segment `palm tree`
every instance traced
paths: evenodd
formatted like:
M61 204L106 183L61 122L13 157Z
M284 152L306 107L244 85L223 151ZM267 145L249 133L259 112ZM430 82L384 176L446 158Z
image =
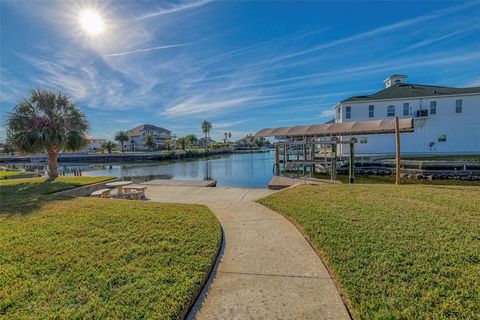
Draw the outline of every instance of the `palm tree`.
M150 151L156 147L158 145L156 145L154 137L151 135L146 135L145 138L145 144L147 147L149 151Z
M202 132L205 134L205 149L207 145L207 137L208 137L210 132L212 128L212 125L210 121L204 120L201 125Z
M230 140L232 136L232 134L230 131L228 134L228 139Z
M163 143L164 146L166 150L171 150L171 149L173 145L172 141L170 140L165 140Z
M112 141L106 141L104 142L103 142L101 146L102 150L102 151L106 149L109 152L107 153L112 153L112 149L116 147L116 144Z
M198 139L195 134L189 134L185 136L186 142L186 144L190 147L194 146L197 143Z
M12 140L14 145L19 151L31 153L44 152L48 154L49 161L48 165L50 178L58 178L57 164L59 152L63 150L74 151L82 149L86 144L86 131L88 127L88 123L86 118L82 111L76 107L70 99L64 94L57 92L42 90L32 90L30 97L19 103L9 115L7 122L8 129L12 136Z
M128 141L129 139L129 138L128 134L124 131L118 131L115 135L114 140L119 142L121 145L122 151L124 154L124 143Z
M228 138L228 134L226 131L224 134L224 143L227 143Z
M177 138L176 142L177 146L181 148L183 150L185 150L187 145L188 145L188 142L187 137L180 137L178 138Z

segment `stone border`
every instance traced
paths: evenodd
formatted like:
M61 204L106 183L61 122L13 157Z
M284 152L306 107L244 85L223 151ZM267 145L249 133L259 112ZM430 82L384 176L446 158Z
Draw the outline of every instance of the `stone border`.
M5 179L14 179L31 178L39 177L43 176L39 173L21 173L23 174L19 174L13 175L5 176Z
M216 254L213 260L210 268L208 272L205 276L200 287L197 288L194 293L192 298L180 316L180 319L194 320L206 296L206 294L216 274L216 271L220 262L220 258L223 254L225 247L225 238L223 228L220 222L217 217L217 220L221 229L221 234L220 245Z
M53 193L55 195L69 196L78 197L83 197L88 196L95 191L105 188L107 183L108 183L120 180L117 178L114 178L100 182L95 183L69 189Z

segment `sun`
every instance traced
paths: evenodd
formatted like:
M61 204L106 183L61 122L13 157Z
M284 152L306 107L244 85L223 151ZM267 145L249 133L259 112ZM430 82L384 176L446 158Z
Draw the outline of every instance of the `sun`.
M82 29L85 32L89 35L95 36L100 34L104 31L105 27L103 18L98 12L91 10L83 10L79 15L79 22Z

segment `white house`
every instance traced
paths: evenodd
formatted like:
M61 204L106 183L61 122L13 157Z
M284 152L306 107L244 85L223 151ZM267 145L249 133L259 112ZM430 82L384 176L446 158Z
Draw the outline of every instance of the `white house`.
M87 136L87 144L85 149L84 152L90 153L95 152L101 150L101 146L106 140L107 139L91 136Z
M148 124L143 124L127 131L127 135L129 136L129 140L125 144L125 149L133 151L145 151L149 149L145 144L145 137L149 135L153 136L154 140L156 144L159 148L163 148L163 145L166 140L172 140L172 136L171 131L163 128Z
M393 118L397 116L401 118L414 118L415 132L401 134L401 154L467 154L480 153L480 87L459 88L405 83L407 75L393 75L384 80L386 88L373 94L354 96L340 102L334 107L335 115L335 122L346 122L362 120L375 120ZM395 150L395 136L391 134L356 136L355 138L360 142L356 144L356 154L393 154ZM348 154L348 148L342 147L341 154Z

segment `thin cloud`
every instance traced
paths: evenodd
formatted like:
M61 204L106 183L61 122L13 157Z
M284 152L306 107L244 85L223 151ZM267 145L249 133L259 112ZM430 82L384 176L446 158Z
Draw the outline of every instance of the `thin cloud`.
M112 57L123 56L135 53L147 52L152 51L166 49L180 47L185 46L191 44L189 43L182 43L184 44L179 44L160 46L154 47L129 51L117 53L113 53L104 55L104 57Z
M471 2L457 7L442 9L427 15L424 15L402 21L392 24L384 26L368 31L350 36L345 38L339 39L303 50L281 56L275 60L276 62L307 54L318 51L320 50L338 46L343 44L358 40L363 39L380 34L396 30L422 22L448 15L458 11L464 10L473 6L477 3Z
M144 15L137 18L139 20L143 20L163 15L182 11L198 7L200 7L209 3L213 1L209 0L200 0L198 1L187 2L185 3L176 5L172 4L171 6L167 8L163 8L154 12L149 13Z

